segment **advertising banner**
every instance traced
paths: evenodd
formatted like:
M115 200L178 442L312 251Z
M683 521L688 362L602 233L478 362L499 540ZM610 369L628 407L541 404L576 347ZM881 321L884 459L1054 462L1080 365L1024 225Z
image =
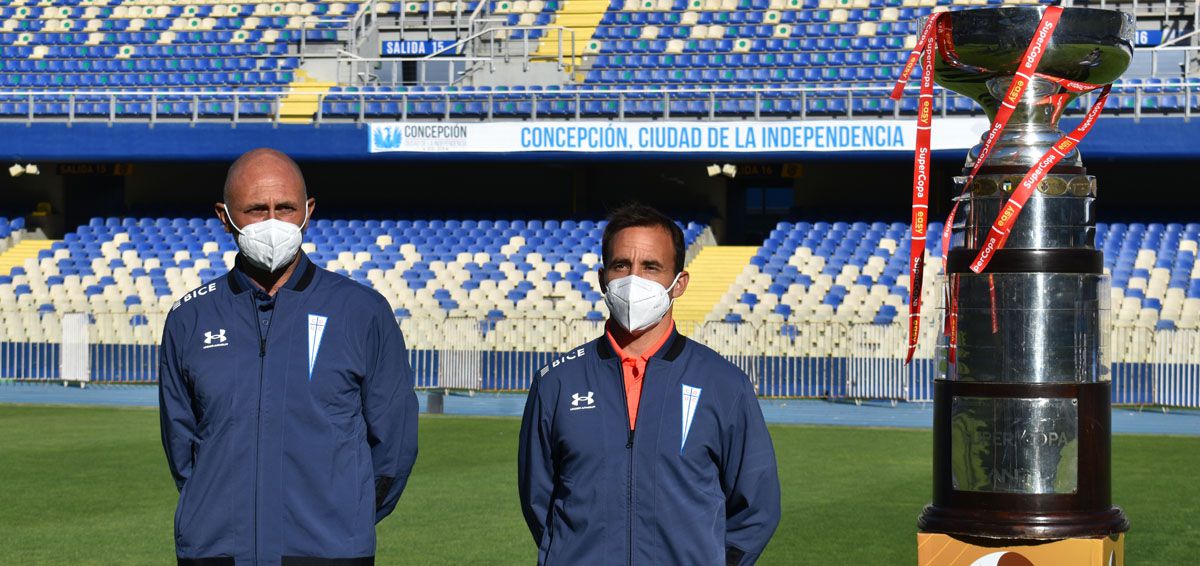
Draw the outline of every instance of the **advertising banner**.
M768 121L730 121L708 122L685 121L623 122L596 121L568 122L562 121L466 123L438 122L371 123L368 132L369 152L451 152L474 153L541 152L615 153L634 152L665 153L748 153L878 151L914 151L917 128L916 120L862 119L836 120ZM988 120L980 118L951 118L938 121L932 132L931 150L967 149L977 144L988 127Z

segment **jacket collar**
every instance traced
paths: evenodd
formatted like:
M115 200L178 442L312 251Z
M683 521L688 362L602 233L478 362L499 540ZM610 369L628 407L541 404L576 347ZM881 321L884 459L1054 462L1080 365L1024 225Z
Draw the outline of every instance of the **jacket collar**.
M311 283L316 273L317 267L307 256L304 251L298 252L299 260L295 270L281 289L285 289L300 292L304 291ZM227 278L230 289L234 294L240 294L256 287L244 270L244 258L240 252L236 258L234 267Z
M676 326L670 333L667 339L651 359L661 359L669 362L675 360L682 352L688 339L679 334ZM607 336L601 336L597 343L597 355L602 360L606 360L615 358L616 354Z

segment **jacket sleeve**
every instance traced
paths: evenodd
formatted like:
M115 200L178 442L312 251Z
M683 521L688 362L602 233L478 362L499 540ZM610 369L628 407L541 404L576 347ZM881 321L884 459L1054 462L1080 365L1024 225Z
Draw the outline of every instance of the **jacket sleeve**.
M185 379L179 361L179 355L169 319L163 333L160 351L159 374L159 403L161 436L169 467L177 487L181 492L193 469L197 419L193 407L190 388Z
M536 375L532 381L525 408L520 432L518 454L518 488L522 512L535 543L541 546L547 526L554 487L555 471L551 442L552 416L548 415L542 399L542 389L545 383Z
M748 566L754 564L772 536L780 520L780 489L776 461L772 442L750 380L743 376L744 384L733 409L731 424L725 440L725 451L721 474L726 498L726 565Z
M393 511L404 489L417 455L418 402L414 390L414 380L401 330L389 311L376 317L366 343L366 355L369 363L361 385L362 409L374 470L376 494L376 522L381 521Z

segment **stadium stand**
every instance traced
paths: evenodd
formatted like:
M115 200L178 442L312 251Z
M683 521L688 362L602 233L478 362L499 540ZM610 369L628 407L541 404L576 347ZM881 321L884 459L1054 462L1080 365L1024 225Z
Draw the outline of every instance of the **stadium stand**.
M785 222L775 228L707 318L711 321L771 323L822 321L887 325L893 323L908 302L908 225L903 223ZM928 273L936 273L940 266L940 242L932 238L927 253ZM925 301L934 301L935 286L924 287ZM941 225L931 224L930 233L939 234Z
M376 289L390 301L398 318L435 319L470 317L496 322L511 318L604 320L606 312L597 280L598 250L604 222L561 220L321 220L310 225L303 248L317 263ZM157 339L160 318L183 294L225 273L233 263L237 246L216 219L155 218L96 218L0 277L0 310L19 310L25 313L85 312L111 316L113 323L97 330L99 338L117 343L153 344ZM688 247L713 241L709 227L691 222L684 227ZM25 324L26 340L36 340L55 334L54 317L45 317L46 324ZM9 327L10 336L23 330Z
M914 42L918 19L936 11L994 5L1037 4L1038 0L617 0L446 2L359 2L307 1L226 3L114 1L69 0L48 5L0 7L0 88L0 118L93 119L284 119L357 120L369 118L437 119L615 117L816 116L912 114L916 109L915 98L896 102L886 96ZM410 26L421 26L446 15L479 17L504 52L512 45L534 43L533 60L559 54L560 38L576 48L564 85L522 85L519 73L503 85L361 84L313 76L300 69L305 45L346 45L346 31L355 16L373 6L377 17L407 17ZM1119 84L1107 112L1166 113L1200 110L1200 90L1180 78L1131 78ZM955 94L935 99L936 110L950 114L979 114L976 103ZM288 88L313 89L319 95L293 107ZM1082 111L1085 101L1077 101L1071 110Z
M247 116L270 116L273 97L255 96L255 92L276 92L298 79L300 38L313 43L338 41L338 32L359 9L358 2L297 1L232 3L119 0L108 2L69 0L35 5L11 4L0 9L0 87L16 92L53 91L61 95L45 97L10 94L0 95L0 116L74 116L85 117L130 116L231 116L236 104L228 97L209 98L204 93L243 91L236 103L237 113ZM115 100L97 91L123 91L170 91L162 95L138 94ZM69 91L82 91L73 97Z
M1106 271L1111 273L1113 281L1112 304L1117 325L1136 325L1164 330L1200 328L1200 268L1196 264L1197 242L1200 238L1200 224L1097 224L1097 245L1104 250Z
M813 320L887 325L903 318L908 300L908 226L902 223L785 222L778 225L706 319L733 322L797 322ZM1200 224L1098 223L1096 233L1097 247L1104 251L1106 272L1111 275L1113 315L1116 325L1166 329L1200 327L1200 265L1196 261ZM940 238L930 238L927 253L927 278L940 269ZM924 301L931 305L937 299L934 286L924 287ZM939 234L942 226L931 223L930 233Z
M376 289L391 303L408 342L421 386L475 389L518 389L558 352L594 337L606 315L595 274L602 222L561 220L321 220L312 222L303 245L314 260ZM926 285L927 318L908 390L892 381L882 390L853 375L902 374L907 293L907 224L860 222L780 222L759 247L717 246L707 225L687 223L688 258L695 284L677 305L677 321L692 336L748 369L763 395L844 396L926 399L938 334L936 285ZM0 356L5 377L57 379L67 313L83 313L87 322L92 380L130 382L156 380L157 344L165 314L182 295L225 272L236 254L234 241L215 220L180 218L96 218L57 241L29 237L0 255ZM1097 242L1113 279L1111 355L1115 380L1125 392L1146 378L1144 363L1167 359L1192 359L1199 344L1191 338L1200 324L1200 264L1196 264L1200 224L1097 224ZM9 270L9 255L31 241L44 248ZM935 277L940 252L932 239L927 278ZM1124 396L1122 402L1142 402L1149 397Z
M315 262L375 288L390 301L398 318L474 317L484 320L535 318L603 320L606 312L595 273L602 222L561 220L315 220L303 246ZM750 260L732 282L719 282L720 295L703 320L758 324L825 322L888 325L902 319L908 301L907 224L874 222L782 222L758 248L714 246L709 227L691 222L684 229L692 259L705 249L743 252ZM162 314L183 294L224 273L231 266L237 247L216 220L173 218L96 218L38 253L0 278L0 306L47 312ZM1113 280L1113 314L1116 324L1162 329L1200 328L1200 265L1196 260L1200 224L1131 224L1098 224L1097 241ZM940 268L940 242L932 238L927 253L931 275ZM0 233L22 225L20 219L0 222ZM926 303L936 304L936 286L925 286ZM688 264L694 271L703 259Z

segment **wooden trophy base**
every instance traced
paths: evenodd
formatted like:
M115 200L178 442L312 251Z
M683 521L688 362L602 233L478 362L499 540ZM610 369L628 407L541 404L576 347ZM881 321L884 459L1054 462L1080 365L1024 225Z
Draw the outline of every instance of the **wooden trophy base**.
M971 537L959 537L945 534L920 532L917 536L919 566L1124 566L1124 533L1109 537L1073 538L1050 541L1029 541L1010 539L994 539Z

